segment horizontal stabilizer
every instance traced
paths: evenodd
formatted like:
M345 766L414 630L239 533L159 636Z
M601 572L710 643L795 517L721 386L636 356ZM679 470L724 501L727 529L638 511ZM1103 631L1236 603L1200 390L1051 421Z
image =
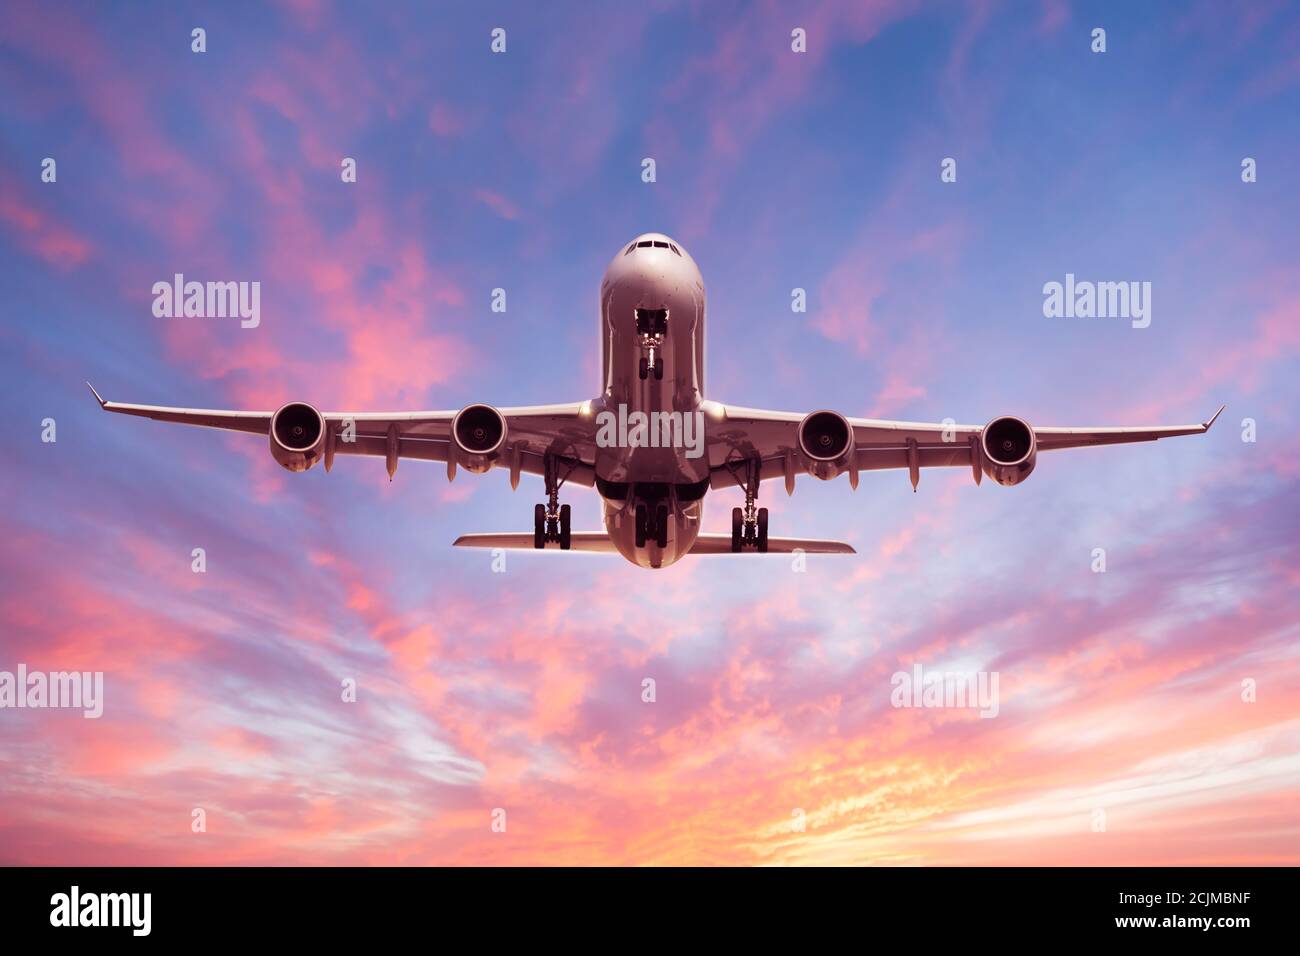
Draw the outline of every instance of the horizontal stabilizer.
M533 533L480 533L463 535L455 540L454 546L496 549L535 550ZM827 540L794 538L768 538L768 553L790 553L794 552L852 554L856 551L847 543ZM572 532L570 551L593 553L618 553L612 541L605 532ZM699 534L690 554L731 554L731 536L728 534ZM544 550L560 550L559 542L547 542ZM758 553L747 548L743 553Z
M535 550L533 533L476 533L459 536L454 542L454 546L499 549ZM618 553L611 539L603 532L572 532L570 550L579 552L600 553ZM545 550L560 550L559 542L546 542Z
M769 537L767 549L768 553L792 553L799 550L807 553L852 554L857 553L852 546L844 542L820 539L789 538ZM691 550L690 554L731 554L731 536L727 534L700 534ZM758 553L748 548L742 554Z

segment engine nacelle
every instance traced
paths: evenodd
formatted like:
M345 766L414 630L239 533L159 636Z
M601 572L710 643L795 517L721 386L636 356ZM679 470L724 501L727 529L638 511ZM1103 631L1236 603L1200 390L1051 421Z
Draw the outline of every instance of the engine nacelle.
M982 467L985 474L1001 485L1012 486L1019 484L1032 472L1036 464L1037 443L1033 429L1021 419L1007 416L992 420L981 430L980 443L983 456Z
M284 405L272 415L270 427L269 439L272 456L281 466L292 472L304 472L323 457L326 429L325 419L317 409L306 403L292 402Z
M823 410L808 414L799 424L797 432L799 445L808 472L819 479L828 480L835 477L844 471L854 450L854 436L852 428L843 416L833 411Z
M507 423L504 417L497 409L485 404L473 404L465 407L454 417L451 428L452 442L456 450L456 462L472 472L480 473L488 471L504 451L507 437Z

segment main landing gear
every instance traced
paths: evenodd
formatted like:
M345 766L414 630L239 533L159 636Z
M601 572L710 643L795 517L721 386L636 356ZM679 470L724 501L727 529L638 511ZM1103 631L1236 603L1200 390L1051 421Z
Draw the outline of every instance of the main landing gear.
M534 548L543 550L548 542L558 543L561 550L569 550L571 546L571 508L569 504L559 505L558 500L559 489L573 469L571 464L563 475L559 474L560 465L554 456L546 455L544 465L546 489L549 498L547 504L536 504L534 512Z
M745 492L745 504L743 508L737 507L732 509L731 551L737 554L746 548L752 548L761 553L768 552L768 508L756 508L756 503L759 481L758 468L755 462L749 462L746 469Z
M762 554L768 552L768 508L754 508L751 501L745 508L735 507L732 511L732 532L731 551L738 554L746 547L753 548Z
M659 548L665 548L667 544L667 535L669 516L667 504L657 504L652 509L645 504L637 504L635 511L635 539L637 548L645 547L647 541L654 541Z
M536 504L534 516L534 548L543 549L547 542L558 542L562 550L569 550L571 545L571 509L569 504L560 505L556 511L544 504Z
M638 368L640 379L645 380L651 375L657 380L663 380L663 361L661 351L665 335L668 316L668 309L643 309L639 308L635 310L636 327L642 352Z

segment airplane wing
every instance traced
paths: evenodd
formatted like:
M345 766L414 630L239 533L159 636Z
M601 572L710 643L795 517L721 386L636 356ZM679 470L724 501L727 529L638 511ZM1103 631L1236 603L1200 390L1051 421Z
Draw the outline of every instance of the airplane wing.
M506 425L505 447L501 453L501 466L510 468L512 485L517 485L519 472L545 475L544 457L551 453L564 473L564 480L588 486L594 484L595 426L592 417L584 412L588 403L499 408ZM400 458L448 463L452 424L459 410L404 412L323 412L329 447L324 456L327 471L335 454L388 458L390 478ZM107 401L89 386L104 411L168 422L269 436L274 412L202 409L130 404ZM454 474L454 465L449 463L448 474ZM352 440L343 437L346 428Z
M838 467L850 473L850 481L856 488L858 471L907 468L915 490L922 467L972 467L977 484L987 457L982 443L986 430L999 422L1018 419L996 419L987 426L844 418L851 432L845 436L846 451ZM784 477L788 493L793 493L795 475L807 469L807 459L800 444L799 427L808 415L739 407L710 402L706 404L708 451L713 489L744 484L747 480L745 462L759 462L759 481ZM1194 425L1116 427L1031 427L1036 451L1049 451L1098 445L1148 441L1207 432L1226 405L1207 420Z

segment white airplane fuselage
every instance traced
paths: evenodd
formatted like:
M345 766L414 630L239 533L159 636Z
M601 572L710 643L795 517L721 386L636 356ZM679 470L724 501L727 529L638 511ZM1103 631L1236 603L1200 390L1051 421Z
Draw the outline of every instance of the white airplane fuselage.
M602 392L596 405L613 414L643 413L652 422L660 412L678 413L682 421L702 418L705 329L705 289L699 268L681 245L665 235L649 233L622 247L603 275L600 298ZM598 448L595 467L597 488L603 500L605 529L621 554L641 567L658 568L672 563L689 552L700 530L702 501L710 480L707 454L692 457L684 447L630 447L626 442ZM666 508L667 525L664 544L653 534L639 546L636 522L638 504L653 518ZM663 367L660 379L651 365L642 378L642 360L648 358L646 328L657 331L655 313L666 313L654 352Z

